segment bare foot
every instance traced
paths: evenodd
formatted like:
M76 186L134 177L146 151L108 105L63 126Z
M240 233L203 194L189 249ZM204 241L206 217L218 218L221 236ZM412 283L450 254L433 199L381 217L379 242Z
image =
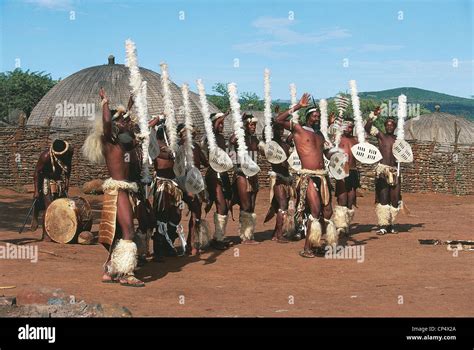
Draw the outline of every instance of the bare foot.
M278 243L288 243L291 241L289 240L285 237L283 236L278 237L276 240Z
M299 255L302 257L307 258L315 258L315 254L310 250L302 250L304 251L300 251Z
M138 279L132 274L129 274L119 278L119 281L122 286L135 287L145 287L145 283L142 281Z
M118 279L117 278L110 275L106 273L104 273L102 277L102 283L118 283Z
M242 241L242 244L249 245L256 245L261 243L259 242L258 242L252 239L248 239L250 240L246 240Z

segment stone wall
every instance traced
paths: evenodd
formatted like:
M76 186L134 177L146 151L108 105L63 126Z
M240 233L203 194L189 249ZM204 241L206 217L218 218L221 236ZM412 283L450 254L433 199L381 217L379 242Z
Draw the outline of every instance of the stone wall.
M107 178L107 170L105 166L98 166L90 163L82 156L80 148L84 142L87 135L87 129L66 130L62 129L51 129L43 127L25 127L23 128L0 128L0 186L7 187L19 187L26 184L32 184L34 171L40 153L48 148L52 140L59 138L66 140L74 147L74 153L71 178L71 186L81 186L85 182L95 178Z
M442 144L434 142L424 141L416 141L410 140L409 142L413 150L414 156L414 162L407 164L401 164L402 184L402 192L429 192L444 193L462 195L474 194L474 144L466 145ZM361 185L363 189L374 190L375 166L358 164L361 172ZM371 142L375 144L375 140L372 139Z
M24 127L22 128L0 128L0 187L19 187L26 184L32 184L34 169L40 152L46 149L52 140L59 138L65 139L73 145L75 150L71 180L71 186L81 186L84 182L97 178L108 178L106 166L93 165L83 158L80 148L86 138L87 130L83 129L66 130L41 127ZM414 163L401 165L401 169L404 179L402 188L404 192L432 192L456 194L461 195L474 194L474 182L473 178L474 160L474 145L456 145L419 141L408 141L412 146L415 159ZM362 189L373 190L374 186L374 166L360 165ZM259 164L262 170L259 175L260 183L262 187L268 186L268 173L270 166L264 159L260 159ZM375 142L374 138L369 138L369 142Z

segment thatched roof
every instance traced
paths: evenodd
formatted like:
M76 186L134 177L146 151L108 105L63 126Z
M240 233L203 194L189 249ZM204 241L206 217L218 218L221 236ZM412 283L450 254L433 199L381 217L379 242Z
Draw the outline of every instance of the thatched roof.
M96 112L101 113L100 102L98 95L100 87L104 87L111 104L111 108L121 104L126 106L129 98L129 69L124 65L115 63L112 55L109 59L109 64L87 68L73 74L56 84L40 101L33 110L28 120L28 125L46 125L47 118L52 117L51 127L69 128L84 127L90 125L90 118L81 111L74 111L73 115L61 116L56 115L57 104L64 105L64 101L74 104L94 104ZM147 83L147 94L149 114L155 115L163 112L163 104L160 75L150 69L139 68L143 78ZM199 96L191 91L190 96L191 112L195 126L203 131L203 121L199 106ZM183 118L178 111L182 105L182 96L180 87L171 82L170 88L175 111L179 121ZM211 113L220 111L213 104L209 103L209 108Z
M470 144L474 143L474 122L470 121L465 118L437 111L433 113L422 115L407 121L405 127L405 139L415 139L425 141L434 141L442 143L455 143L455 122L457 125L457 129L460 130L458 143L465 144Z

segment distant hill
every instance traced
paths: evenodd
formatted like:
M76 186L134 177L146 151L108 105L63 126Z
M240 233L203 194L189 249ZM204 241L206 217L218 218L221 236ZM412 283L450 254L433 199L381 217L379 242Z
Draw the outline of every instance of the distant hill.
M399 88L379 91L364 92L360 92L359 96L364 99L385 100L390 100L396 102L400 94L406 94L409 103L418 103L430 111L435 111L435 105L440 105L441 111L455 115L463 116L471 120L474 120L474 99L471 99L459 97L422 89L410 87Z
M462 116L474 122L474 99L469 99L422 89L410 87L403 87L388 90L365 92L359 92L359 96L363 100L386 101L390 100L394 103L397 103L399 95L404 94L406 95L409 103L418 103L425 109L434 112L436 105L440 105L440 111L458 116ZM290 100L286 99L276 99L271 102L276 105L280 105L281 110L288 108L290 104ZM211 102L214 102L213 98L223 98L220 96L209 95ZM263 100L259 100L262 106L263 106ZM327 100L332 102L332 97Z

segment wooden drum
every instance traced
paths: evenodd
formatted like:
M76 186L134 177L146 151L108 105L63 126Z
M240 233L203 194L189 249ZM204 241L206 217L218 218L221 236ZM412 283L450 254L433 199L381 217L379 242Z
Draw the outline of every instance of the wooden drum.
M93 221L91 208L89 203L83 197L73 197L71 198L61 198L53 201L49 206L46 212L45 219L45 228L48 235L53 241L60 243L68 243L76 239L80 232L85 231L90 231L92 227L92 221Z

